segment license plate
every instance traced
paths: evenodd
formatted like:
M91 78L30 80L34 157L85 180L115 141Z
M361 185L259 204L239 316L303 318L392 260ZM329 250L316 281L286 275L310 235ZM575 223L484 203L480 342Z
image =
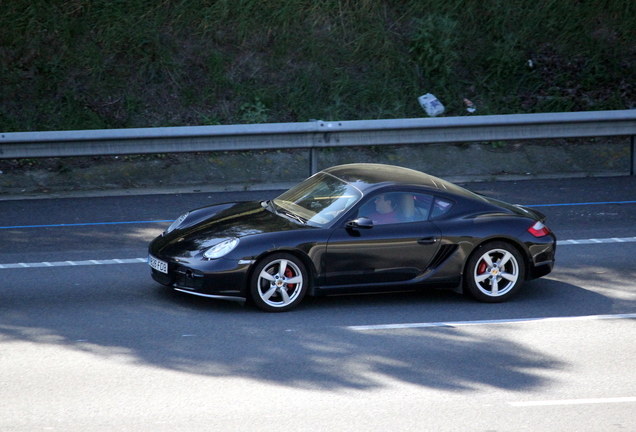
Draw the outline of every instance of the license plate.
M168 263L164 261L158 259L151 255L149 255L148 258L148 264L154 269L158 271L163 273L168 274Z

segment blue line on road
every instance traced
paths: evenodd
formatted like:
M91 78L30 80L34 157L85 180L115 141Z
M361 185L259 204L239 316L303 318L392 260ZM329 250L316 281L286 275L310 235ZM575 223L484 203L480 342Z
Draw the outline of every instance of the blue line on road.
M117 225L132 224L141 224L164 223L172 223L174 220L155 220L153 221L140 221L118 222L111 222L89 223L63 224L39 225L35 225L13 226L0 227L0 229L14 229L37 228L67 227L92 226Z
M522 205L525 207L549 207L572 206L596 205L628 204L636 204L636 201L611 201L609 202L601 202L579 203L573 203L551 204L546 204L526 205Z
M58 224L42 225L5 226L5 227L0 226L0 229L16 229L39 228L71 227L90 226L122 225L127 224L141 224L164 223L170 223L174 220L156 220L154 221L105 222L93 223ZM575 203L573 203L523 205L525 207L552 207L575 206L598 205L627 204L636 204L636 201L610 201L606 202Z

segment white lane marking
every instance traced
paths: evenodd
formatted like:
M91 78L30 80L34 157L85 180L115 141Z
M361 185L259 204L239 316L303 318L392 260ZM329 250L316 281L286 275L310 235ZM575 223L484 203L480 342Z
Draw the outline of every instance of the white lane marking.
M14 263L0 264L0 269L30 268L45 267L56 267L79 266L102 265L125 264L133 264L146 263L148 258L134 258L132 259L120 259L100 260L70 261L31 263Z
M636 312L629 314L598 315L584 316L554 317L545 317L510 319L488 320L445 322L414 323L392 324L371 325L351 326L345 327L351 330L357 331L380 330L408 329L413 328L448 327L457 327L482 325L505 324L531 322L551 322L572 321L595 320L632 319L636 319Z
M0 269L26 268L43 267L61 267L68 266L91 265L127 264L145 263L148 260L145 258L136 258L132 259L122 259L100 260L74 261L52 262L30 263L14 263L0 264ZM557 241L557 245L562 246L573 245L596 244L619 243L623 243L636 242L636 237L628 237L626 238L609 238L599 239L563 240Z
M568 405L602 404L613 403L625 403L636 402L636 397L613 397L611 398L600 398L580 399L558 400L529 401L509 402L510 405L518 407L549 406Z
M571 245L596 244L617 243L623 243L636 242L636 237L628 237L626 238L609 238L597 239L563 240L558 240L556 244L560 246Z

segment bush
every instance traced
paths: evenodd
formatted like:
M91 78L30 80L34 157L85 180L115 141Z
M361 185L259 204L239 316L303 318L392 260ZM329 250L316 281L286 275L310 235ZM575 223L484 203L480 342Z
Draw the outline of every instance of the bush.
M446 115L466 115L462 99L471 98L481 114L611 109L623 109L636 107L636 19L636 3L622 0L607 0L601 3L576 0L485 0L477 2L465 0L187 0L176 2L141 0L13 0L5 3L0 21L0 130L7 131L140 127L302 121L317 118L335 120L417 117L425 115L416 100L419 95L432 92L447 106Z

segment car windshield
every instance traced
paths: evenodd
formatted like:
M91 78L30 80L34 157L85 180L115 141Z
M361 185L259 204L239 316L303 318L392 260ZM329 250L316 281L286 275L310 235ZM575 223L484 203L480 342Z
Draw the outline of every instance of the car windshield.
M361 191L352 185L330 174L322 172L307 179L284 193L274 200L274 204L284 212L289 212L294 216L299 216L310 225L319 226L327 225L338 216L360 200L362 196Z

